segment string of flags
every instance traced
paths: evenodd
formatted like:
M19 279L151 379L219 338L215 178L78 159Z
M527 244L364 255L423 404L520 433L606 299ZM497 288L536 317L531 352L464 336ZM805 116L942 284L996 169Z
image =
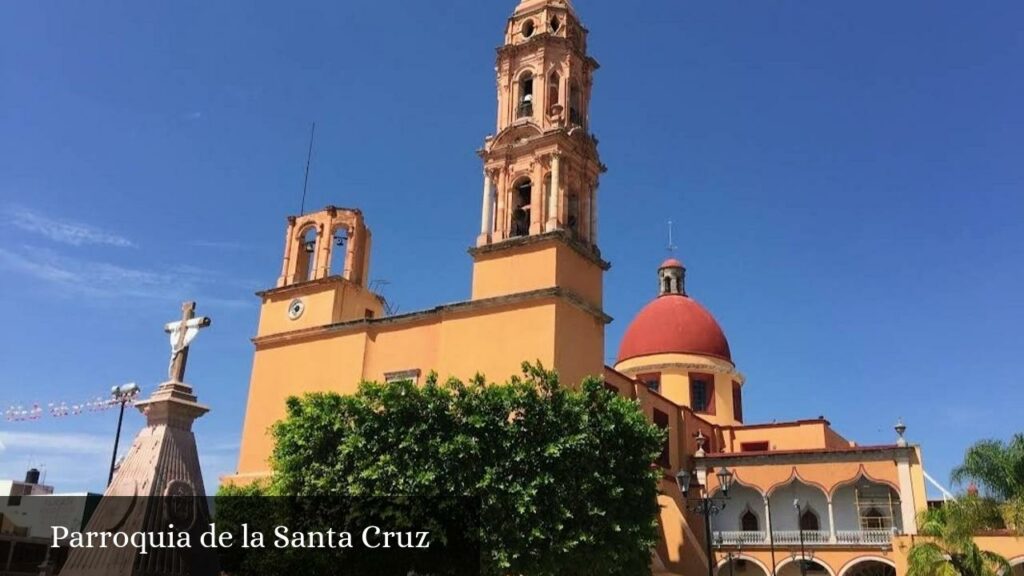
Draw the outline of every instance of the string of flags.
M121 405L121 399L97 397L84 402L70 403L62 401L58 403L53 402L46 404L45 408L40 403L34 403L30 405L12 405L3 411L3 418L8 422L21 422L38 420L44 417L60 418L79 415L85 413L105 411ZM133 405L135 401L134 396L123 400L127 406Z

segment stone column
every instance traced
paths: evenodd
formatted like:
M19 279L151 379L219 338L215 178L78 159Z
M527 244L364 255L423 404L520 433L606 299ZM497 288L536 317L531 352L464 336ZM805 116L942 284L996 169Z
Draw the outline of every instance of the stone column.
M295 225L295 217L288 217L289 224L285 243L282 269L281 276L277 283L277 287L281 287L288 284L292 252L294 243Z
M490 242L490 236L493 229L494 207L494 197L493 183L489 173L485 169L484 176L483 193L481 219L481 227L480 234L477 241L477 246L481 246Z
M534 161L532 168L531 183L530 219L529 234L533 235L541 233L543 230L544 224L541 218L543 199L543 166L539 159Z
M596 196L597 194L597 187L595 186L591 192L590 235L590 241L592 245L596 246L598 241L598 204Z
M556 153L551 155L551 186L548 197L547 222L545 228L546 231L552 231L559 228L558 215L558 203L560 187L560 155Z
M830 543L837 543L837 538L834 512L833 501L830 496L827 500L828 512L830 531Z
M765 543L770 545L772 538L772 526L771 522L770 501L767 497L764 497L765 513L765 518L766 536Z
M497 187L494 192L496 196L496 215L495 226L492 235L492 241L501 240L507 238L507 230L508 220L506 212L507 188L507 167L499 170L497 181Z
M914 493L912 477L910 467L910 458L911 448L902 448L897 457L897 468L900 491L900 495L901 513L903 525L903 530L905 534L913 535L917 534L917 526L914 505Z

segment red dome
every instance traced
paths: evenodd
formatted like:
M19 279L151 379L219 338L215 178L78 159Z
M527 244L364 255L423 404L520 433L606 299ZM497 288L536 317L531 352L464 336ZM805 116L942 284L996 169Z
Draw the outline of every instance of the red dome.
M660 265L659 269L672 268L685 268L682 262L674 258L669 258Z
M627 329L619 349L617 362L641 356L665 353L685 353L710 356L732 361L728 342L722 330L712 315L694 299L678 294L666 294L657 298L644 307L637 315Z

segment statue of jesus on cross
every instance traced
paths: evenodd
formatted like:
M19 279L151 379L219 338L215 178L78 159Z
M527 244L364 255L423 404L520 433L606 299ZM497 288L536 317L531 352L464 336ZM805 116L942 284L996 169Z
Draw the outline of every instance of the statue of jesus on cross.
M170 336L171 354L168 375L170 382L184 382L184 377L189 345L193 339L197 336L200 329L210 326L212 320L208 317L195 317L195 302L185 302L182 307L182 316L181 320L166 324L164 329Z

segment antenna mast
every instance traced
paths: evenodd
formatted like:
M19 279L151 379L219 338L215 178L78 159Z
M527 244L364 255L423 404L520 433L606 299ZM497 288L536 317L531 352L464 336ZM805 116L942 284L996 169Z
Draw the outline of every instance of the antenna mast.
M304 207L306 198L311 159L311 154L313 145L315 130L315 120L312 124L308 149L307 154L307 160L301 201L299 214L302 215L304 212Z

